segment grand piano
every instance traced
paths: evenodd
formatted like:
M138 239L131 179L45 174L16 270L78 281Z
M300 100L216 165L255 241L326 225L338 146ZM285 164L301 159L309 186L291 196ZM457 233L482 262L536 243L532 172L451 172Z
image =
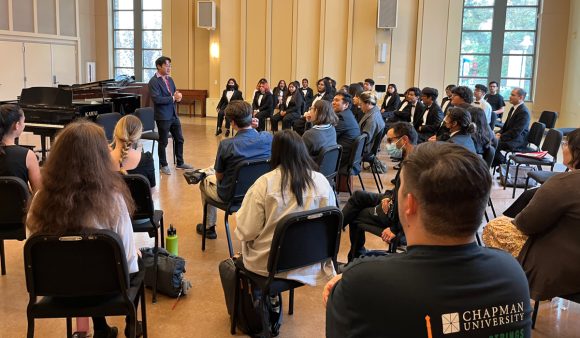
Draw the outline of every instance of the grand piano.
M130 93L122 93L123 87L113 80L102 81L79 85L55 87L39 87L23 88L18 103L23 110L26 120L25 130L41 137L41 146L42 160L46 160L47 146L47 138L54 139L56 133L73 120L80 118L96 119L99 114L118 112L122 114L130 114L140 107L140 96Z

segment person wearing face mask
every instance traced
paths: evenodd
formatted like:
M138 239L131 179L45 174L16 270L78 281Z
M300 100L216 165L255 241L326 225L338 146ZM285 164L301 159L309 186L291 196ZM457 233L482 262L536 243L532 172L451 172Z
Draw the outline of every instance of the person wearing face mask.
M471 118L471 114L465 109L457 107L452 107L448 112L444 119L445 128L449 130L449 134L437 137L438 136L433 136L428 140L432 142L439 141L444 141L458 144L464 147L473 153L477 153L472 137L475 131L475 124L472 123Z
M389 243L398 236L404 242L404 236L399 219L397 208L397 193L400 183L399 176L400 170L395 177L395 186L393 190L386 191L382 194L358 190L354 192L342 210L343 214L343 224L350 227L349 231L351 246L348 256L349 263L354 259L366 253L364 246L365 242L365 231L359 228L359 224L373 225L384 229L381 236L384 242ZM386 135L387 145L386 149L390 156L405 158L412 153L417 143L418 134L412 124L408 122L399 122L392 125Z
M298 91L299 85L298 81L293 81L288 86L288 90L279 107L279 112L274 114L270 119L272 132L278 131L278 123L282 120L282 129L290 129L294 121L300 117L304 103L304 99L300 89Z
M215 135L217 136L222 133L222 126L225 115L225 109L229 103L233 100L243 100L242 92L238 90L238 84L234 78L230 78L227 83L226 87L223 92L220 100L215 110L218 112L217 126ZM226 118L225 128L226 128L225 136L228 137L230 134L230 120Z

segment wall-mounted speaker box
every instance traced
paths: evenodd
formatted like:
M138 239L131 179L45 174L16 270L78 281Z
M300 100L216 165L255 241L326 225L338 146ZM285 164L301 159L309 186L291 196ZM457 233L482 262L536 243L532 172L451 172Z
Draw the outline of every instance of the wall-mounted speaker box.
M216 6L214 1L197 1L197 27L206 29L210 30L214 30L216 27Z
M392 28L397 28L397 16L398 0L378 0L378 9L377 28L383 28L387 29Z

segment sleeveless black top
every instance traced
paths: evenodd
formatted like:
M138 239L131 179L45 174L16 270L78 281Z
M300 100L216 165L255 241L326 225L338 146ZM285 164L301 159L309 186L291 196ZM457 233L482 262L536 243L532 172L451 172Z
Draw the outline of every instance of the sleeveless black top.
M5 154L0 154L0 176L14 176L22 179L26 183L28 183L28 170L26 164L26 159L29 149L27 148L16 145L12 145L10 146L2 146Z

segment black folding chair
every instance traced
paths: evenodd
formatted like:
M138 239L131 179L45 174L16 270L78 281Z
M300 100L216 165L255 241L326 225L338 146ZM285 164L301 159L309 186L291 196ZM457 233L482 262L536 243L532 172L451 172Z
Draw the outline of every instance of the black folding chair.
M557 112L549 111L542 111L542 112L538 121L539 122L544 124L547 129L553 129L555 126L556 122L558 118L558 114Z
M151 192L151 188L148 179L142 175L138 174L129 174L122 176L130 191L135 204L136 209L132 218L133 232L146 232L155 239L154 246L154 270L157 271L158 257L158 252L157 248L161 245L161 247L165 247L164 234L163 210L155 210ZM153 284L153 303L157 302L157 274L156 272Z
M155 126L154 113L153 108L149 107L142 108L135 109L134 115L140 119L143 127L143 131L141 137L142 140L151 140L152 144L151 153L153 154L155 146L155 142L159 142L159 133L155 130ZM169 136L172 140L173 152L173 156L174 164L176 163L175 146L175 141L170 133Z
M540 184L544 184L547 180L556 175L561 173L562 172L546 171L532 171L527 173L527 176L524 190L527 190L529 187L529 180L532 179L536 182ZM565 172L570 171L568 170L570 169L566 168Z
M25 223L27 203L29 198L29 192L28 185L20 178L8 176L2 176L0 179L0 249L1 275L6 275L5 251L4 246L4 240L15 239L21 241L26 239L26 230Z
M375 138L373 141L373 145L369 154L364 154L362 161L363 163L366 162L370 164L371 171L376 185L379 193L381 193L381 189L383 189L382 181L379 174L374 165L375 161L379 161L377 154L379 150L382 141L388 130L386 126ZM380 187L379 185L380 182Z
M362 190L365 190L363 182L360 173L355 173L355 168L362 168L362 160L365 147L366 143L368 139L368 133L364 132L355 138L352 144L349 161L348 164L348 168L343 172L339 171L338 180L341 176L345 176L347 179L347 188L350 195L352 195L352 190L348 182L348 178L351 176L357 175L361 184Z
M540 150L547 151L550 156L539 159L521 156L518 156L517 153L510 156L507 163L506 173L509 173L510 160L514 162L516 166L516 169L513 187L512 198L514 198L517 184L516 184L518 176L519 167L522 165L537 166L538 170L542 170L542 166L550 166L550 171L552 171L557 161L557 156L563 136L559 130L550 128ZM504 184L504 191L507 185ZM507 184L507 179L503 181Z
M121 113L117 113L109 113L101 114L97 115L95 122L99 125L103 127L106 137L109 142L112 142L114 138L114 130L117 123L122 117Z
M263 159L261 160L245 161L239 164L236 171L235 182L229 195L230 197L226 202L222 202L214 200L206 196L205 202L203 208L202 250L205 251L207 216L207 204L211 205L225 212L224 220L230 258L234 256L233 248L229 226L228 217L240 209L243 199L247 191L259 177L271 170L270 159Z
M235 260L236 264L236 273L242 274L249 278L262 292L263 302L268 301L268 296L274 296L285 291L289 291L289 314L293 315L294 289L305 285L296 281L285 279L275 278L276 274L331 260L336 270L338 268L337 261L342 225L342 213L337 207L325 207L318 209L293 213L287 215L279 221L274 232L267 265L268 277L255 274L247 270L243 266L242 259ZM239 278L236 278L236 290L233 309L237 309L239 296ZM236 334L236 311L233 311L231 326L231 333ZM267 326L264 330L268 330Z
M491 170L494 157L495 156L496 148L492 146L491 146L484 152L483 157L483 159L486 163L489 169ZM490 195L488 202L488 206L490 206L494 218L497 217L493 202ZM485 217L487 222L489 222L489 217L486 210L484 214Z
M26 241L24 248L24 254L26 285L30 297L27 309L28 327L27 337L34 337L35 318L66 318L67 326L67 337L72 337L72 317L100 317L120 315L129 316L129 337L136 337L137 317L136 309L140 297L143 336L147 338L147 325L145 299L143 283L133 287L130 286L126 255L120 237L111 230L93 230L88 233L84 232L60 236L54 235L35 234Z
M316 163L317 163L319 167L318 171L324 175L328 180L332 187L336 191L336 178L338 175L341 160L342 152L342 145L335 145L333 146L327 147L321 150L316 159Z

